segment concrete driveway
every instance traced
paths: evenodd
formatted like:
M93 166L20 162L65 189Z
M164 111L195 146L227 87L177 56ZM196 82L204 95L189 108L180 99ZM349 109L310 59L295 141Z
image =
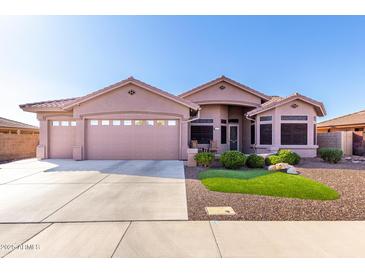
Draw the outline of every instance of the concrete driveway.
M3 196L0 200L0 223L39 222L68 222L101 221L160 220L187 220L187 209L183 162L179 161L84 161L62 160L47 160L41 161L30 159L0 165L0 192Z

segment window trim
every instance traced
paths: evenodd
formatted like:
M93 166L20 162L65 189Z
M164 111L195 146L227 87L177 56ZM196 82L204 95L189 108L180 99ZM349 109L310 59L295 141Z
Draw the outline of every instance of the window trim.
M227 144L227 138L228 140L227 135L227 128L226 124L222 124L224 125L221 125L221 144ZM225 132L225 137L223 134L224 130ZM222 138L223 136L225 141L223 143L223 138ZM224 128L225 130L222 129Z
M90 120L90 126L98 126L99 125L99 121L97 120Z
M175 120L168 120L167 122L167 126L176 126L177 125L177 121Z
M132 120L123 120L123 126L132 126Z
M147 120L146 123L147 126L154 126L154 120Z
M120 126L121 124L121 120L112 120L112 126Z
M198 144L203 144L205 145L210 143L210 140L213 140L214 130L214 129L213 125L191 125L190 130L190 140L197 140L198 142ZM202 142L200 137L200 140L196 138L193 137L193 128L200 127L209 128L209 135L210 135L207 141Z
M308 144L308 131L309 133L308 127L308 123L281 123L280 126L280 144L283 146L307 146ZM305 125L305 134L302 136L305 136L305 143L283 143L283 127L284 125L291 126L299 126ZM289 138L293 139L294 137L294 135Z
M260 145L273 145L273 124L271 123L261 123L260 126L260 135L259 133L260 141ZM270 135L271 142L269 143L262 143L262 139L264 139L260 137L262 137L262 127L266 127L264 126L271 126L271 137Z
M110 121L108 120L102 120L101 123L102 126L109 126L110 125Z

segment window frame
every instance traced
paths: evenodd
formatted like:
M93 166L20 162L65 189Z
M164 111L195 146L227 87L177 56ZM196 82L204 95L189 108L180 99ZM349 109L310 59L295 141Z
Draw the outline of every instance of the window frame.
M272 123L261 123L260 126L260 136L259 134L260 140L260 145L272 145L273 139L273 127ZM263 127L270 127L270 130L271 134L267 136L270 136L268 140L270 140L270 142L266 142L265 138L263 138L263 136L264 132ZM265 140L265 143L263 143L263 140Z
M205 144L210 144L210 141L213 140L213 135L214 129L213 125L191 125L190 130L190 139L193 140L197 140L198 142L198 144L202 144L207 145ZM208 137L200 138L202 137L197 138L196 135L202 135L205 133L194 132L195 127L196 128L209 128L209 133L208 131L209 136ZM196 136L193 136L194 135Z
M112 126L120 126L121 124L121 120L112 120Z
M97 120L90 120L90 126L98 126L99 125L99 121Z
M227 144L227 127L224 123L224 125L221 125L221 144Z
M132 120L123 120L123 126L132 126Z
M56 126L54 127L60 126L60 121L52 121L52 126Z
M280 144L284 146L291 146L291 145L295 146L299 145L300 146L304 146L308 145L308 131L309 133L308 127L308 123L281 123L280 128L280 136L281 136L280 140ZM292 127L289 132L285 134L283 131L283 127ZM305 134L301 133L299 129L294 127L300 127L298 126L305 128ZM301 139L296 137L297 136L303 136L303 142L296 142L296 140ZM289 134L289 139L286 139L285 135L288 136Z
M110 125L110 121L108 120L101 120L101 125L104 126L109 126Z
M175 120L168 120L167 122L167 126L176 126L177 125L177 121Z

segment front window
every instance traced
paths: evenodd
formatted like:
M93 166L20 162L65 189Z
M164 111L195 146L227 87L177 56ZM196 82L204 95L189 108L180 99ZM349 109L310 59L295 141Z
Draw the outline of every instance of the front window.
M305 123L282 123L281 126L281 144L284 145L307 145L307 124Z
M227 142L227 131L226 126L221 126L221 144L226 144Z
M200 126L192 125L191 128L191 140L197 140L199 144L209 144L211 139L212 141L213 139L213 126Z
M272 145L272 124L261 124L260 127L260 144L263 145Z
M251 145L254 145L256 141L255 138L256 140L255 135L255 123L252 123L251 126L251 137L250 135L251 139Z

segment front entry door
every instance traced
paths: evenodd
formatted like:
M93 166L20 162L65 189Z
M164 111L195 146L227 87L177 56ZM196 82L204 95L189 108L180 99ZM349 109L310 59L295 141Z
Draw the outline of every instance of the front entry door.
M229 125L229 140L230 150L239 150L238 137L238 125Z

